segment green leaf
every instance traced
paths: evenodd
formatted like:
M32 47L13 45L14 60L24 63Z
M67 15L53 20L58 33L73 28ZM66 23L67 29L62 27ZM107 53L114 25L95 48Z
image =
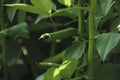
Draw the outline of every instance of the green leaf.
M22 23L18 24L8 29L7 34L13 36L17 38L17 37L28 38L29 38L29 34L28 27L26 23Z
M7 15L10 21L12 22L15 16L17 10L13 8L10 8L10 7L6 9ZM19 3L21 1L19 0L12 0L12 3Z
M77 42L73 44L66 50L66 51L63 59L69 58L73 58L77 60L81 58L85 50L86 43L84 42Z
M53 2L52 4L51 0L31 0L31 3L35 6L42 12L46 13L47 14L51 14L51 13L53 6Z
M112 49L116 46L117 46L118 43L120 39L120 34L112 33L105 33L100 35L97 37L97 39L96 46L100 57L102 61L105 61L105 59Z
M23 3L19 4L15 3L17 4L5 4L5 6L11 7L25 11L37 14L45 14L42 12L35 6L30 5L26 4L21 4Z
M95 21L96 19L96 27L97 27L102 18L107 15L113 4L113 0L98 0L98 4L96 8Z
M119 11L120 5L120 0L115 0L115 2L114 7L118 14L120 14L120 9Z
M117 18L118 14L115 12L113 12L113 10L114 9L110 10L108 14L101 20L100 19L100 23L98 20L99 24L99 27L102 27L107 21ZM115 20L111 21L112 22Z
M111 25L110 30L112 32L118 33L119 31L120 19L120 17L117 17L117 18L113 20Z
M5 29L1 31L0 32L0 36L6 36L4 35L9 36L16 38L20 37L23 38L29 38L29 33L28 28L26 23L22 23L15 25L9 28Z
M68 7L69 7L73 4L74 0L58 0L60 3Z
M48 69L46 73L45 74L45 80L61 80L61 76L62 78L66 78L70 79L71 76L76 68L78 62L77 61L77 60L70 58L69 58L64 61L63 62L59 67L60 68L52 68Z
M44 80L44 74L43 74L39 76L34 80Z
M55 12L57 9L56 5L53 1L52 3L52 8Z
M73 7L65 8L57 10L52 14L51 15L52 17L57 16L61 16L68 17L74 19L76 19L78 16L78 12L79 10L83 10L88 11L90 9L87 7L81 7L75 6Z
M101 6L102 11L103 15L107 15L107 14L112 6L113 5L112 1L113 3L113 0L99 0L99 3Z
M74 7L69 7L71 8L59 9L61 10L56 10L56 12L51 15L54 16L61 16L68 17L73 19L77 19L75 18L79 15L77 14L79 9L80 8Z
M36 20L35 23L36 24L42 20L43 19L45 19L49 17L50 16L43 15L39 15Z
M5 6L7 6L11 7L25 11L37 14L47 15L48 16L52 13L52 9L56 10L56 5L50 0L31 0L31 2L33 5L34 6L30 5L21 3L19 4L5 4ZM46 5L47 5L47 6L46 7Z
M61 64L59 68L61 76L64 78L68 78L69 79L73 73L77 66L77 62L78 64L77 60L71 58L67 58L69 59L64 60L62 64Z
M58 68L50 68L50 70L49 68L45 74L44 80L61 80L61 78L59 74L60 72Z

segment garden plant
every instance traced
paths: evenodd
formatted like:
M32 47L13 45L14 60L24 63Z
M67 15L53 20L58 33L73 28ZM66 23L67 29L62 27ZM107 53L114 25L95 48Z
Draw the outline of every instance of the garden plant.
M0 80L120 80L119 76L120 74L120 45L120 33L119 35L120 27L120 0L0 0L0 62Z

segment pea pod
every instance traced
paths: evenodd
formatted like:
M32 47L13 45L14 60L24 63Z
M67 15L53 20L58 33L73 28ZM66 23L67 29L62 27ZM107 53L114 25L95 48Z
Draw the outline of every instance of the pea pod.
M62 30L51 33L46 33L42 35L41 36L39 39L43 39L48 42L53 41L60 39L64 39L75 35L77 34L77 30L74 28L69 28Z

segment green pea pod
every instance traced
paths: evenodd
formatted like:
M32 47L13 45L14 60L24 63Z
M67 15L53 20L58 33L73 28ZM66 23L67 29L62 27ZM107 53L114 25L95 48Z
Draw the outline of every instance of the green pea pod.
M43 39L48 42L53 41L59 40L60 39L64 39L70 37L71 37L77 34L77 30L74 28L69 28L62 30L51 33L46 33L42 35L41 36L39 39Z

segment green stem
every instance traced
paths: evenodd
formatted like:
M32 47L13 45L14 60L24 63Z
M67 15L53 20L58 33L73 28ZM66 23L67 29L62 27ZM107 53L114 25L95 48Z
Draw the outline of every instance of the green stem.
M79 37L81 37L83 33L83 21L84 23L83 19L84 21L83 16L83 12L80 8L78 16L78 33ZM83 0L78 0L78 6L81 7L83 6Z
M50 56L53 56L55 54L57 45L56 46L56 41L53 41L51 45L51 49ZM53 17L50 17L50 21L51 21L53 25L55 24L52 18ZM57 29L57 27L54 27L54 31L58 30Z
M3 70L4 80L8 80L8 70L6 69L8 69L7 65L6 54L6 46L5 42L6 40L4 35L1 39L2 39L2 45L1 43L2 47L2 58ZM4 0L0 0L0 17L1 15L0 22L0 26L1 30L5 29L3 15L4 17L3 13L4 15L3 11L4 7L3 9L3 4Z
M25 22L26 14L26 12L24 11L19 10L18 15L18 23L20 23ZM28 1L24 0L23 1L23 3L26 3ZM22 15L22 16L21 17L21 15Z
M90 79L88 80L94 80L94 47L95 39L94 41L95 31L96 31L95 28L95 12L96 4L96 0L91 0L90 8L89 13L89 42L88 55L88 74Z

